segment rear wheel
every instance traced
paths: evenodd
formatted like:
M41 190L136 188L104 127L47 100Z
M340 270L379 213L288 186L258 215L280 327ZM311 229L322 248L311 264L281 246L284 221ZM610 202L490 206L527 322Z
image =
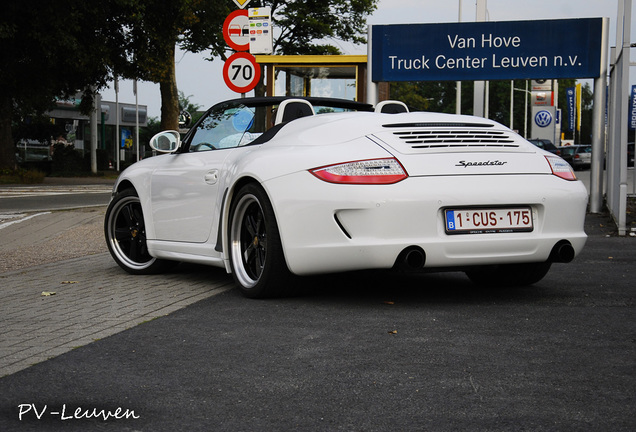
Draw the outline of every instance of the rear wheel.
M143 213L139 197L133 189L126 189L116 195L110 203L106 212L104 228L107 245L111 255L120 267L132 274L153 274L177 264L177 262L160 260L153 257L149 254L146 242L146 233Z
M504 287L527 286L539 282L548 272L551 266L551 262L497 265L480 267L466 271L466 274L473 283L483 287Z
M248 184L239 190L234 199L231 207L229 228L230 260L233 276L240 290L247 298L263 298L281 295L288 287L291 276L285 261L280 236L272 206L264 190L256 184Z

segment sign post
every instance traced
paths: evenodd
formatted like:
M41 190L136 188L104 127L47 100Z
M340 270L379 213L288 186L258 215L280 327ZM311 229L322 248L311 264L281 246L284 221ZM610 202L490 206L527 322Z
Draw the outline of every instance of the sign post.
M225 19L223 27L223 34L225 42L233 49L236 51L245 51L249 50L249 24L248 11L241 9L233 12Z
M233 0L236 5L240 8L242 9L252 0Z
M246 93L254 89L260 79L261 73L260 67L256 62L254 56L245 52L238 52L229 57L226 61L223 68L223 77L226 84L230 89L238 93Z
M261 70L253 55L247 52L262 54L269 54L273 52L271 21L270 16L270 7L248 9L240 9L233 12L225 19L223 27L223 37L227 44L233 49L238 52L229 57L226 61L223 68L223 78L228 87L235 92L244 94L254 89L260 80ZM235 0L238 6L242 8L251 0Z
M229 46L233 49L240 52L232 54L225 62L223 66L223 79L228 87L235 92L244 94L255 88L261 78L261 69L254 56L247 52L250 48L250 20L248 16L248 11L240 9L230 13L223 24L223 37ZM247 4L248 0L242 2L243 6ZM268 33L271 34L271 29L267 26Z

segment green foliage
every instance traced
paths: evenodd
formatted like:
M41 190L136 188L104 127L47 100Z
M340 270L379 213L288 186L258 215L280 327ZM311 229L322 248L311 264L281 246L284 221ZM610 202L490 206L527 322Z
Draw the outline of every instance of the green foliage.
M126 30L120 23L120 19L126 15L126 8L131 0L108 0L97 2L82 2L75 0L58 0L54 2L40 2L36 5L24 2L11 2L4 4L0 20L0 167L15 168L14 141L11 131L11 120L22 121L25 117L43 112L51 108L57 98L66 98L74 95L79 91L84 91L82 109L90 106L96 90L108 82L112 70L124 64L127 56Z
M64 128L64 123L52 123L50 117L44 116L29 115L15 120L13 124L12 133L14 141L18 142L22 139L30 139L42 142L49 142L52 137L65 136L66 132Z
M35 5L24 2L8 2L0 15L0 168L16 168L14 140L11 128L12 121L19 125L26 118L46 111L53 107L56 99L74 97L79 91L83 94L81 108L86 114L95 94L116 76L159 83L162 99L162 129L176 129L179 111L174 56L176 46L191 52L210 51L211 56L225 58L228 49L222 35L223 22L235 5L231 0L107 0L96 2L57 0L53 2L40 2ZM274 43L277 54L337 54L341 51L332 43L333 39L358 43L364 42L366 34L366 17L376 9L377 0L255 0L250 7L268 6L272 7L273 23L282 32ZM42 137L56 136L58 132L41 129ZM66 162L58 161L59 169L66 170Z
M148 119L146 127L140 128L139 137L140 143L143 144L145 149L153 136L162 131L161 126L161 122L155 117L153 117Z
M158 83L165 82L174 66L174 58L172 54L176 45L188 51L199 52L207 49L211 46L219 46L223 40L222 29L224 20L234 7L230 1L207 0L146 0L142 1L131 1L130 13L123 21L129 29L129 44L133 48L134 59L122 73L125 77L142 79Z
M425 111L449 113L455 113L456 99L456 81L432 82L428 82L394 82L390 83L390 98L402 101L413 111ZM466 112L468 108L465 102L471 102L470 108L472 111L472 94L470 100L463 98L462 103L462 112ZM462 92L468 92L468 87L472 91L472 83L463 83Z
M38 184L44 182L45 173L37 170L29 170L20 168L18 169L6 169L0 170L0 184Z
M90 160L87 164L82 154L72 145L55 144L52 157L52 174L60 176L73 176L82 173L90 172Z
M187 111L192 114L193 113L197 111L201 108L201 105L195 104L189 100L194 95L185 96L185 92L179 91L179 106L180 110L184 110Z
M109 154L107 150L103 149L96 149L96 153L97 171L105 171L109 169ZM85 166L90 166L90 154L84 154Z
M110 76L110 69L121 63L122 43L125 37L125 31L115 20L124 13L122 1L80 2L73 0L58 0L54 2L39 2L37 6L23 2L11 2L5 5L0 16L0 89L16 102L16 107L23 113L41 112L50 108L56 97L65 97L73 95L78 91L106 85Z
M274 43L275 54L296 55L312 55L341 54L341 50L330 42L334 39L358 44L366 42L366 32L367 28L366 19L377 7L378 0L289 0L285 1L275 0L257 0L251 3L249 7L270 6L272 11L272 23L281 33Z
M404 101L412 111L428 111L446 113L456 113L456 81L430 81L428 82L390 82L390 98ZM489 81L489 112L488 117L510 127L510 80ZM581 142L589 141L587 137L591 137L591 123L593 104L593 95L589 84L585 83L582 87L582 111ZM514 90L513 115L513 128L523 133L525 108L525 97L523 91ZM562 112L562 118L567 120L566 93L566 88L575 86L576 79L559 79L558 99ZM473 88L473 82L462 82L462 107L461 112L465 114L472 114ZM516 89L525 90L525 80L517 80L513 82ZM573 132L565 132L565 138L572 138ZM562 121L562 131L568 126L566 121ZM528 113L528 124L530 124L531 110L529 106Z

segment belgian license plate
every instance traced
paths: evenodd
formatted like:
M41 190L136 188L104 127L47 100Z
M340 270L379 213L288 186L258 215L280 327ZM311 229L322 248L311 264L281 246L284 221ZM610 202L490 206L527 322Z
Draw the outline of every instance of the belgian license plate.
M445 209L445 229L447 234L472 234L495 233L528 232L533 230L533 222L532 211L530 207L521 207L517 208L492 208L470 209Z

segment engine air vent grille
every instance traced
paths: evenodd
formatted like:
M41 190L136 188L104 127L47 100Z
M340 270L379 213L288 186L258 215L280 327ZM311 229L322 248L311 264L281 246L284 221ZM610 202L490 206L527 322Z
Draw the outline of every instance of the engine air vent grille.
M484 147L489 148L516 148L520 146L509 132L501 130L493 130L491 124L469 123L411 123L407 124L396 124L384 125L384 127L393 129L392 134L398 138L404 143L409 145L414 149L464 148Z

